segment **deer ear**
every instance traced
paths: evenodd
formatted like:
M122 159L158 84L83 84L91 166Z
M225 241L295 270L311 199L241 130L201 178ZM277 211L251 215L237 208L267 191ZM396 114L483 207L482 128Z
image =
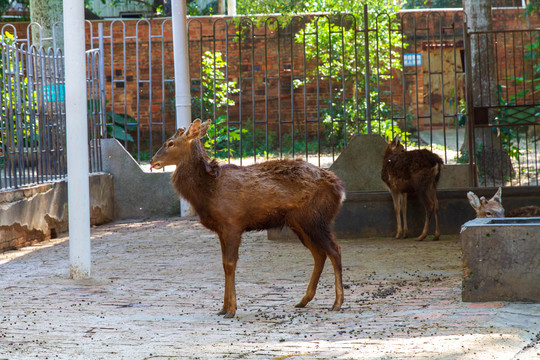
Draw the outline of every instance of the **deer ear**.
M189 139L194 139L199 137L200 130L201 126L201 120L199 119L195 119L190 126L187 131L185 136Z
M502 190L500 186L495 194L490 200L490 201L492 200L497 202L501 204L502 204Z
M471 206L474 208L472 209L478 210L480 207L480 201L477 195L472 192L468 192L467 195L467 197Z
M391 143L391 145L392 149L393 149L397 148L400 144L401 135L399 134L400 135L396 135Z
M212 122L209 118L208 120L201 124L200 130L199 133L199 137L202 138L206 135L210 125L211 125Z

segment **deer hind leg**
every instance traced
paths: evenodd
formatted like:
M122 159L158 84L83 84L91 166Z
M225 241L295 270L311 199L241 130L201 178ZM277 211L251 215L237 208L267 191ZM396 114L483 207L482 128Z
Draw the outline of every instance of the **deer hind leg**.
M303 229L295 231L298 235L306 247L310 249L314 258L314 269L312 275L306 294L296 307L304 307L307 303L313 299L325 263L326 257L330 258L334 269L336 297L332 310L339 310L344 300L344 296L342 278L342 268L340 247L335 238L326 224L322 226L320 222L318 225L307 227L305 232Z
M335 311L340 310L344 300L344 296L342 276L342 272L341 251L340 247L332 233L329 233L330 242L324 244L329 244L325 250L327 255L330 259L332 263L334 269L336 298L332 308Z
M315 296L316 290L321 274L323 270L326 259L326 254L313 244L311 239L306 233L301 226L297 223L292 223L288 225L297 235L301 241L311 252L314 259L314 267L313 271L306 293L299 303L294 306L301 308L305 307Z
M401 199L400 203L401 205L401 213L403 225L402 235L403 239L408 237L408 233L407 212L407 193L402 193L401 195L400 193Z
M434 236L434 240L438 240L440 235L439 231L438 220L438 202L435 189L429 189L424 193L419 193L421 202L424 204L425 212L425 220L423 230L421 234L417 239L417 241L422 241L427 235L429 227L429 224L432 214L435 214L435 218L436 228Z
M237 305L236 301L235 278L235 274L238 257L238 252L241 240L241 234L229 234L225 235L220 235L220 240L222 251L222 259L225 278L224 303L222 309L217 315L224 315L224 318L231 318L235 316Z
M435 231L433 240L435 241L439 240L440 236L439 226L438 219L438 213L439 207L438 200L436 194L436 190L434 191L433 200L433 211L435 219Z

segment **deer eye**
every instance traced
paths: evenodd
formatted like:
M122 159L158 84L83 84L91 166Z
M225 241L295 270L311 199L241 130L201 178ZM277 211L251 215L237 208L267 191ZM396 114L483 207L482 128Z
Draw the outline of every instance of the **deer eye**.
M492 216L493 214L493 213L489 211L485 214L488 216Z
M168 140L167 147L171 147L175 144L174 143L171 139L169 142Z

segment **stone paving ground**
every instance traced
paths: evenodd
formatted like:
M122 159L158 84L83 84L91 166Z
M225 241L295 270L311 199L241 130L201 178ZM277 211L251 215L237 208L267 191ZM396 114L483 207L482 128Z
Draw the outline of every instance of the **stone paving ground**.
M245 234L237 271L238 313L235 319L225 319L215 314L222 306L223 282L220 248L217 237L192 219L171 219L119 222L92 228L92 278L83 281L69 280L69 250L67 238L63 237L17 251L0 254L0 359L289 359L540 359L540 304L500 303L462 303L461 298L461 264L459 236L443 236L440 242L385 239L362 239L341 241L344 268L345 302L341 312L328 311L334 300L333 273L328 261L315 299L304 310L293 307L304 294L313 267L310 252L297 241L269 241L265 232Z

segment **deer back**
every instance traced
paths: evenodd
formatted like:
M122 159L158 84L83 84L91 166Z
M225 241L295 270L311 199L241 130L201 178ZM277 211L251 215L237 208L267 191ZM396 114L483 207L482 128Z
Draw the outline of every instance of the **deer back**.
M425 149L405 151L403 146L396 137L387 147L384 155L381 173L381 177L390 189L396 189L402 192L412 192L416 190L435 186L440 178L440 173L443 162L439 156Z
M507 214L507 217L540 217L540 206L530 205L529 206L525 206L518 208L510 210Z

